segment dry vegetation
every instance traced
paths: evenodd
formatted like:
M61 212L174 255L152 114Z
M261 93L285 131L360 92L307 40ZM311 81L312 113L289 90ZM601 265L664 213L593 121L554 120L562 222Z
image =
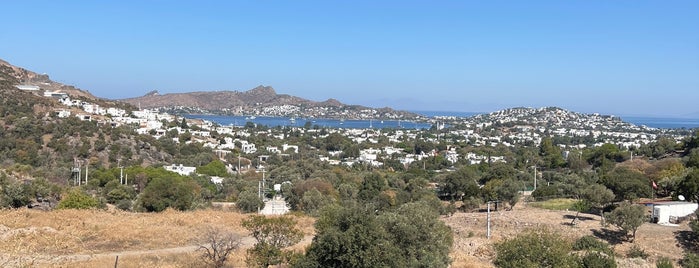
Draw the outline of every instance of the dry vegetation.
M442 219L453 229L455 238L454 247L452 251L453 267L494 267L491 263L495 255L492 244L504 239L513 237L522 232L534 228L544 228L555 231L572 239L576 239L585 235L594 235L598 237L607 237L604 229L615 231L615 226L602 227L599 215L581 214L578 222L574 227L570 224L576 212L562 210L558 211L536 208L524 203L517 205L513 211L496 211L491 213L491 240L486 239L486 212L458 213ZM676 262L683 257L684 250L676 237L679 233L690 230L686 223L678 227L664 226L649 223L645 223L639 228L635 243L651 256L647 260L637 259L627 259L623 257L633 244L628 242L616 242L611 244L617 255L617 262L620 267L655 267L655 260L661 257L669 257Z
M199 253L195 250L207 227L218 227L242 234L247 233L239 224L247 216L236 212L216 210L206 210L183 212L168 210L162 213L133 213L97 210L93 211L59 210L47 212L21 209L19 210L0 210L0 267L114 267L115 257L119 255L119 267L201 267ZM491 262L494 256L492 244L531 228L544 227L568 236L572 239L591 234L600 236L602 228L597 215L582 214L579 223L574 226L569 225L575 212L546 210L521 204L511 211L496 211L492 213L492 239L485 239L486 212L458 213L442 219L454 230L455 243L452 251L453 267L492 267ZM682 257L683 249L676 237L679 232L690 230L685 224L678 227L663 226L647 223L640 228L635 243L651 255L648 260L617 258L620 267L653 267L656 259L663 256L672 258L676 261ZM301 250L312 241L314 219L307 217L296 217L299 226L307 237L295 249ZM245 238L243 247L232 254L230 263L238 267L244 266L244 248L252 244L252 239ZM618 256L623 256L630 246L629 241L613 245Z
M25 209L17 210L0 210L0 267L100 267L113 266L117 255L119 257L119 267L170 267L197 266L198 260L196 249L208 227L215 227L246 235L246 230L239 224L247 216L236 212L209 210L182 212L170 210L160 213L134 213L115 211L56 210L48 212ZM313 219L306 217L296 217L299 226L306 236L310 237L313 233ZM232 263L244 263L243 250L232 256ZM309 243L310 239L305 239L302 243ZM243 240L249 245L253 241Z

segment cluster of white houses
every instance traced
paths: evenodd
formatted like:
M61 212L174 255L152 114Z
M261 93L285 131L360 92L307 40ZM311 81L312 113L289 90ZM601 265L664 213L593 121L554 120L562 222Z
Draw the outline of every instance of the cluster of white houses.
M659 135L645 132L648 128L619 123L614 118L595 115L586 116L558 109L545 108L537 109L521 108L497 112L483 117L476 116L462 123L467 129L453 129L435 136L422 135L422 130L400 129L384 132L378 129L313 129L295 128L294 131L312 135L316 138L324 138L333 133L338 133L357 143L378 144L382 138L393 144L408 140L420 140L437 144L442 139L448 138L458 143L467 143L473 146L514 146L518 144L539 144L544 136L591 137L599 140L594 146L610 143L623 147L640 146L656 140ZM178 120L175 116L153 110L138 110L130 113L122 109L109 107L104 107L84 101L71 99L65 92L44 91L43 96L55 99L67 107L56 112L59 117L69 117L77 107L81 110L74 115L83 120L93 120L92 116L99 116L102 122L115 126L124 125L135 125L137 133L150 135L159 139L174 131L179 134L189 132L192 136L191 142L201 142L222 157L237 149L243 154L257 154L258 146L245 139L253 135L263 135L284 141L284 134L273 129L259 132L240 127L222 126L203 120L197 121L198 131L178 127L164 128L165 123ZM341 158L343 152L326 152L319 156L320 160L336 165L342 164L351 166L359 163L376 167L383 166L381 159L394 159L407 166L416 161L440 155L453 164L460 161L465 161L469 164L478 164L484 162L505 162L504 156L485 156L474 153L459 154L453 146L441 151L434 150L417 154L406 153L402 149L389 146L381 148L372 148L361 150L357 158ZM280 146L267 146L262 149L265 153L286 155L299 152L299 145L284 144ZM496 124L516 123L506 131L482 131ZM277 112L297 111L296 106L278 106ZM39 91L40 87L29 85L21 85L17 88L29 91ZM364 116L374 116L378 111L369 109L359 112ZM223 142L211 138L212 130L223 136ZM565 145L563 149L584 148L585 144ZM537 119L539 123L554 122L547 126L537 125Z

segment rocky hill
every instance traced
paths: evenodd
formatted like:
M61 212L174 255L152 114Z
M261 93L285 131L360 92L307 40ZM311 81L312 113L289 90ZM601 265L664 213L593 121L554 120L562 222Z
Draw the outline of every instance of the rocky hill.
M416 118L420 116L411 112L398 111L388 108L372 108L356 105L346 105L335 99L329 99L325 101L319 102L285 94L278 94L271 86L259 86L246 91L215 91L161 94L156 91L152 91L140 97L126 99L122 101L145 108L153 108L172 113L206 113L240 115L289 116L339 118Z
M57 82L51 80L47 74L40 74L12 65L4 60L0 59L0 64L1 72L3 75L0 80L11 80L13 84L18 84L38 87L42 90L47 91L59 91L67 94L73 98L81 98L89 100L97 100L100 99L88 92L75 87Z
M312 101L307 100L300 98L282 94L277 94L273 88L268 86L260 86L244 92L236 91L221 91L199 92L181 93L161 94L157 91L153 91L141 97L125 99L123 101L146 108L156 108L177 106L188 107L195 107L206 110L218 110L231 109L236 107L278 105L290 104L295 105L313 105Z

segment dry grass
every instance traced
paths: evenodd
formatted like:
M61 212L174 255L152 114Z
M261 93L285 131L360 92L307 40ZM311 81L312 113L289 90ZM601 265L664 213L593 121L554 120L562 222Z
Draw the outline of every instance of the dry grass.
M21 209L17 210L0 210L0 267L114 267L115 256L119 255L119 267L202 267L195 247L208 226L217 227L245 235L246 231L239 225L248 215L228 211L206 210L183 212L169 210L162 213L133 213L97 210L93 211L59 210L49 212ZM493 244L516 235L528 229L542 227L576 238L602 229L598 215L582 214L578 224L574 226L569 225L574 212L546 210L532 207L523 202L511 211L496 211L492 213L492 239L486 239L486 214L482 212L468 213L459 213L441 219L453 229L455 241L451 254L453 260L452 267L465 267L470 268L493 267L492 262L494 255ZM689 230L689 226L669 227L647 223L639 228L635 243L651 255L648 261L617 257L619 267L654 267L655 260L660 257L668 257L676 261L682 257L684 251L675 238L676 232ZM298 226L306 235L303 241L291 248L301 252L308 246L314 233L314 218L296 215ZM245 248L236 251L229 262L235 266L245 266ZM618 256L623 256L631 245L628 241L613 246ZM248 237L247 245L253 244Z
M571 211L549 210L531 207L526 204L519 204L513 211L499 211L491 213L491 239L486 239L486 213L482 212L468 213L457 213L451 217L441 218L454 232L454 247L451 254L453 261L452 267L493 267L492 262L495 256L493 245L501 240L513 237L526 230L536 228L544 228L575 239L585 235L592 235L602 229L599 215L580 214L580 219L574 227L570 223L575 212ZM613 246L617 256L618 267L655 267L655 260L661 257L669 257L676 262L683 257L683 249L679 244L676 238L676 232L685 231L690 229L686 224L676 227L663 226L649 223L645 223L639 228L635 243L624 242ZM623 258L632 244L638 245L650 255L649 260L631 259ZM606 229L617 230L612 225Z
M206 210L184 212L170 210L160 213L134 213L118 211L90 210L55 210L49 212L25 209L0 211L0 266L7 267L37 266L60 267L104 267L110 262L113 267L115 256L121 251L129 256L122 256L119 267L181 267L189 260L198 258L191 247L198 244L207 227L216 227L245 235L246 231L239 223L248 216L237 212ZM308 236L312 236L314 219L296 216L299 228ZM184 252L151 252L147 250L185 247ZM145 251L142 255L137 251Z

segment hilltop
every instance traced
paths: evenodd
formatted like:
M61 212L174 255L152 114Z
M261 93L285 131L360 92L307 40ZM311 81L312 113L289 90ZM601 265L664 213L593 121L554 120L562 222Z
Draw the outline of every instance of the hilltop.
M279 94L270 86L261 85L246 91L209 91L161 94L157 91L152 91L140 97L124 99L122 101L141 107L175 113L202 113L242 115L279 116L289 116L331 118L418 118L421 116L414 113L403 111L399 111L389 108L373 108L357 105L347 105L333 98L319 102L285 94Z
M90 100L100 100L90 93L70 85L67 85L51 80L48 74L39 74L34 72L11 64L4 60L0 59L0 68L2 68L3 77L0 77L0 80L9 80L14 84L19 84L21 85L38 87L40 90L65 93L74 98L82 98Z

